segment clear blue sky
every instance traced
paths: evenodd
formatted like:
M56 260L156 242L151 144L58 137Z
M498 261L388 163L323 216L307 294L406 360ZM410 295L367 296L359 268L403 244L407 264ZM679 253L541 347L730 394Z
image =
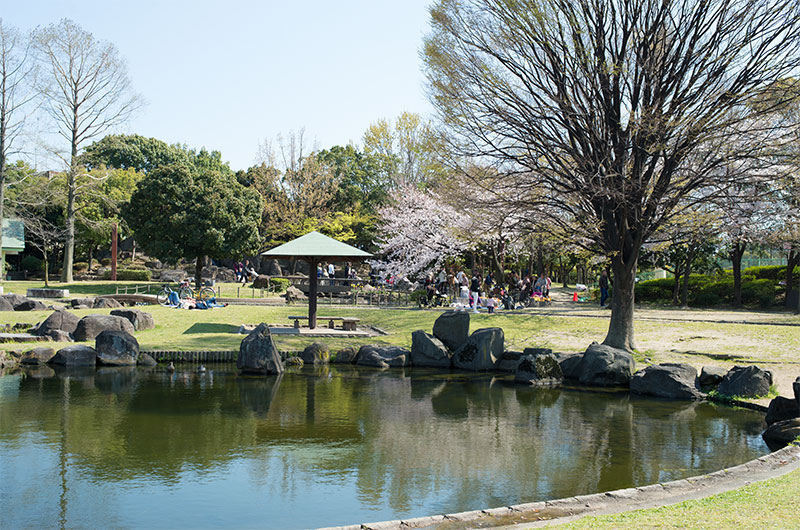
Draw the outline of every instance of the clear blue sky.
M32 0L4 3L1 15L5 23L24 31L68 17L98 38L114 43L128 64L129 74L135 88L148 104L120 131L155 137L168 142L219 150L234 170L253 165L260 141L305 127L306 137L321 148L352 142L358 143L369 124L380 118L392 119L405 110L428 116L433 111L426 98L419 53L429 20L427 8L432 0L250 1L139 1L135 2Z

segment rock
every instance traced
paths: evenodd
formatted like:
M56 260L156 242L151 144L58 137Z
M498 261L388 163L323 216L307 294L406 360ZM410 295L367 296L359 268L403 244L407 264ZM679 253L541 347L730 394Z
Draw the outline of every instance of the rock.
M26 296L15 294L5 294L0 296L3 300L7 301L12 307L12 308L28 300Z
M110 312L111 315L126 318L133 326L136 331L151 329L155 329L155 323L151 314L137 309L115 309Z
M678 363L664 363L650 366L636 372L630 380L630 389L632 393L672 399L703 399L703 394L696 388L697 373L696 369L688 364Z
M252 286L257 289L267 289L269 285L269 276L259 274L254 280Z
M74 299L70 300L69 305L73 308L77 309L78 308L85 308L83 307L91 308L95 300L91 298L83 298L81 299Z
M80 304L76 305L71 307L71 308L76 310L87 309L91 309L91 306L87 305Z
M96 309L101 308L119 308L124 306L116 300L112 298L99 297L94 299L92 306L92 308Z
M800 434L800 418L795 418L773 423L765 430L762 436L767 443L771 448L786 445L794 441Z
M282 276L283 273L279 264L277 260L273 259L266 262L266 274L270 276Z
M244 373L271 374L278 374L284 372L284 367L279 353L270 334L267 324L261 323L246 337L241 342L239 354L237 358L237 368Z
M560 384L563 380L563 373L556 356L551 353L542 353L534 355L523 354L517 367L515 374L515 382L525 384L529 384L545 386L552 386Z
M157 366L157 361L153 357L148 354L144 353L140 353L136 360L136 364L142 366L149 366L147 367Z
M356 362L357 358L357 350L352 347L347 347L337 352L333 362L337 364L352 364Z
M302 358L298 356L291 356L282 361L287 365L293 365L298 367L302 367L304 364L304 362Z
M161 282L167 282L176 283L182 281L186 276L186 272L182 270L170 269L162 269L159 278Z
M56 329L51 329L45 336L50 338L53 342L73 342L71 334L65 331Z
M329 350L327 345L319 342L314 342L303 350L300 356L305 364L329 364L330 356Z
M780 421L784 421L790 419L800 417L800 409L794 399L778 396L770 401L767 412L765 416L765 422L769 425Z
M36 347L24 353L19 362L22 364L34 365L39 364L45 364L51 360L55 356L55 352L52 348L46 347Z
M64 348L60 349L50 361L50 363L65 366L94 366L96 363L96 351L92 347L84 345L71 345Z
M48 336L51 330L58 330L63 331L69 334L74 333L80 320L80 318L65 310L56 310L46 320L39 324L34 333L39 336Z
M95 348L97 355L97 360L99 364L113 366L128 366L136 364L136 360L139 354L139 345L137 340L129 333L123 331L113 330L104 330L96 337Z
M771 371L763 370L755 365L751 365L746 367L740 366L735 366L727 372L717 389L720 394L730 396L766 396L769 392L773 380Z
M578 382L584 384L598 386L629 386L634 370L635 363L631 355L625 351L594 342L586 350L576 368Z
M495 364L494 369L499 371L512 373L516 372L518 366L522 358L523 353L514 351L504 351L499 360Z
M37 311L46 310L49 308L43 302L36 300L31 300L29 299L14 306L14 311Z
M723 379L728 370L721 367L708 367L704 366L702 369L697 383L702 387L709 387L718 385Z
M497 362L501 357L504 351L504 334L502 328L485 328L477 330L468 338L467 342L454 353L452 359L454 366L461 369L475 371L481 371L492 370Z
M0 296L0 311L13 311L14 307L12 303L4 296Z
M299 289L291 284L282 296L285 297L287 303L291 303L295 301L299 301L307 299L306 295Z
M451 351L455 351L465 344L469 337L469 313L465 311L447 311L439 316L434 323L432 331L433 335L448 347Z
M131 334L135 331L130 321L123 317L111 315L102 315L92 314L84 317L79 321L73 336L74 340L78 342L82 342L95 339L103 330L109 330L124 331Z
M395 346L365 345L360 348L357 355L357 360L356 364L363 366L373 366L383 368L390 367L406 366L409 364L410 354L408 350Z
M583 353L559 353L557 356L558 361L564 375L565 379L577 380L579 376L578 368L583 357Z
M412 345L410 354L410 358L412 366L450 368L451 364L451 353L441 340L421 330L417 330L412 333Z

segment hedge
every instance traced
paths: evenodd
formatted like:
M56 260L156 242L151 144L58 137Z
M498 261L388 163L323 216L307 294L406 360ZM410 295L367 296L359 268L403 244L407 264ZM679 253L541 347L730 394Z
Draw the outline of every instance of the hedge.
M151 281L151 273L149 270L127 269L119 269L117 272L117 280L126 281ZM111 279L111 270L105 270L102 277L107 280Z
M732 274L727 273L711 275L691 275L689 279L689 305L696 307L712 307L720 305L733 303L734 281ZM742 276L742 304L747 305L757 305L763 307L767 307L775 303L775 298L778 290L777 281L765 278L758 279L749 269ZM640 302L663 303L671 303L674 285L674 278L642 281L636 285L636 300Z
M30 272L40 272L43 268L43 263L41 259L29 255L22 258L20 265L21 269Z
M291 283L290 280L283 278L270 278L270 288L275 291L285 291Z

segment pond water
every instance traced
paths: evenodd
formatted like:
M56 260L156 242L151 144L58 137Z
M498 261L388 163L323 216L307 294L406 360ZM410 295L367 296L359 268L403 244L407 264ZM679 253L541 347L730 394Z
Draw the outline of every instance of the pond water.
M224 527L299 528L349 524L503 506L673 480L736 465L769 452L761 438L763 414L716 405L646 399L618 392L523 387L490 375L437 372L423 369L379 371L352 367L305 368L276 377L238 377L234 366L212 366L202 375L186 364L170 374L162 369L125 368L67 371L44 367L0 377L0 528Z

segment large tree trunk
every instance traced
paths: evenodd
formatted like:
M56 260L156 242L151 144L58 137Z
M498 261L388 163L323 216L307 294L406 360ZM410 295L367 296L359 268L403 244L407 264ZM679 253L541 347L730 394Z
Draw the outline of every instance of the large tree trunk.
M787 299L792 291L794 290L793 271L796 266L800 263L800 250L789 250L787 261L787 265L785 274L786 294Z
M680 264L676 262L674 268L674 273L673 296L672 301L673 305L679 305L679 296L681 275L681 271Z
M75 210L76 188L77 159L78 149L78 116L76 111L73 117L70 168L68 174L68 196L66 214L66 236L64 252L64 258L61 277L61 281L65 283L71 283L73 280L73 274L72 270L73 266L75 231L75 218L76 214Z
M199 256L196 258L195 269L195 289L198 293L202 287L202 275L203 265L204 261L203 256Z
M733 246L730 253L730 257L732 262L734 281L733 307L742 307L742 289L741 266L742 258L747 245L745 242L738 241Z
M635 348L633 323L634 311L634 300L635 278L638 261L638 250L632 251L635 255L625 260L618 254L612 258L613 286L611 297L611 316L608 333L603 344L616 348L631 351Z
M681 305L684 307L688 307L688 296L689 284L693 261L695 256L695 249L693 245L689 245L686 259L683 279L683 283L681 291Z

